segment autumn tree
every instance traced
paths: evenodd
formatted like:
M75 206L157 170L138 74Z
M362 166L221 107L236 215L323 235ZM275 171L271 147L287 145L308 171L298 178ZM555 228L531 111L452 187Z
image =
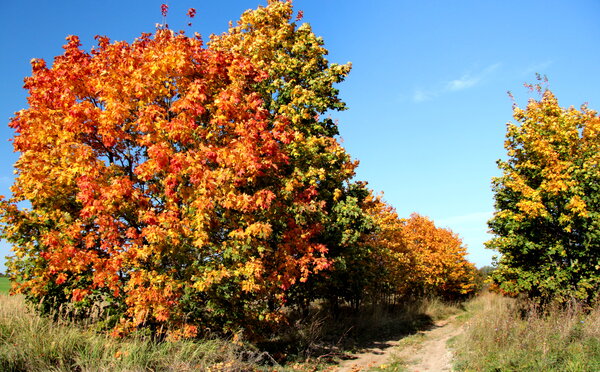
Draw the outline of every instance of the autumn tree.
M267 73L267 77L256 85L273 118L282 115L289 118L294 140L284 145L290 161L282 182L287 190L293 190L308 183L313 186L315 205L314 209L298 211L305 219L317 222L322 228L315 238L327 246L327 254L332 263L326 272L301 283L297 282L291 301L298 301L304 304L313 299L347 291L340 288L347 284L338 276L348 267L346 261L362 253L357 243L361 235L374 227L362 203L369 193L364 184L351 181L358 162L353 161L334 136L339 134L336 123L329 117L325 116L328 112L345 109L345 104L340 100L335 84L343 81L351 69L351 64L340 65L328 63L323 39L315 35L308 23L297 24L301 19L301 13L295 19L291 1L270 1L268 6L245 12L237 23L224 34L212 37L209 43L210 49L230 51L246 56L256 66Z
M403 219L402 238L407 250L410 254L408 266L410 268L409 289L412 294L417 296L428 295L434 295L449 299L457 299L471 294L477 289L476 278L476 267L466 259L466 248L457 234L446 228L437 227L432 220L413 212L409 219Z
M508 160L497 162L503 175L493 180L496 211L489 225L495 237L486 244L499 252L498 268L492 275L494 281L505 293L516 294L521 293L546 301L553 299L562 302L574 298L580 300L592 300L597 297L600 286L600 119L595 111L588 109L584 104L579 111L572 107L566 109L560 107L556 98L551 91L538 84L531 87L541 95L539 100L530 99L525 110L514 104L514 118L517 123L507 123L506 147Z
M344 108L332 84L342 81L350 66L330 65L324 57L326 51L307 25L297 27L292 20L291 2L271 1L267 7L245 13L239 24L204 47L199 36L193 38L162 27L129 43L98 37L98 46L87 52L81 49L78 37L70 36L63 55L56 57L50 68L41 60L32 60L33 75L26 79L29 107L17 113L9 125L15 130L14 147L21 155L15 166L17 175L11 199L2 203L3 236L13 244L15 255L8 264L19 291L45 311L52 311L68 300L81 309L101 306L114 317L114 334L122 334L143 326L173 339L197 335L207 328L233 331L242 327L250 331L282 318L281 308L291 288L332 266L334 258L359 235L348 227L364 218L350 181L356 165L333 136L338 132L332 120L319 117L328 110ZM31 203L27 209L18 204L23 201Z
M373 228L361 235L352 255L343 257L344 267L331 275L337 282L344 282L336 287L337 295L357 307L361 302L382 303L396 303L411 297L435 296L446 299L455 300L473 294L478 288L476 267L466 259L466 249L459 237L449 229L437 227L431 219L414 213L408 218L400 218L395 209L384 201L382 197L369 194L362 203L363 210L369 215Z

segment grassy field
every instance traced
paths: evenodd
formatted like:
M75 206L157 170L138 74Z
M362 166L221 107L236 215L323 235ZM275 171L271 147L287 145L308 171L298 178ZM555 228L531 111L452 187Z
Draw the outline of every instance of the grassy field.
M415 301L400 309L390 312L377 307L364 309L361 315L342 312L334 319L328 319L317 313L287 326L287 333L276 335L270 341L258 346L216 337L200 340L158 343L142 336L125 339L117 339L95 332L92 324L74 324L66 320L53 321L35 314L28 309L22 296L8 296L0 293L0 371L70 371L75 370L120 371L309 371L332 370L342 355L361 349L379 338L387 339L400 338L428 327L437 319L444 318L456 312L457 308L435 300Z
M335 362L345 354L360 350L378 337L388 340L401 338L432 326L432 322L460 312L457 308L432 300L412 304L399 312L389 313L376 308L357 317L341 315L333 322L317 316L289 325L290 332L273 339L270 344L258 346L216 337L201 340L158 343L141 336L124 339L117 339L95 332L92 324L74 324L66 320L55 322L32 313L25 304L22 296L0 296L0 371L69 371L73 370L140 371L152 370L159 371L308 371L335 370ZM544 313L533 307L527 307L515 300L488 293L463 304L468 309L454 320L466 324L464 333L450 342L455 354L454 371L600 371L600 309L585 311L576 305ZM403 370L399 364L386 366L385 370ZM2 278L3 289L8 282Z
M10 283L7 277L0 277L0 294L4 294L8 293L10 287Z
M542 311L534 305L487 292L467 304L469 318L465 334L455 340L453 347L456 355L454 369L458 371L580 371L600 371L600 308L588 312L575 304L562 308L556 307Z

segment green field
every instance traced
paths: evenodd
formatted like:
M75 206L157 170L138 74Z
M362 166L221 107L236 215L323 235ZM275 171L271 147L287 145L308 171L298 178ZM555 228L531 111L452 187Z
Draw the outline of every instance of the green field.
M8 293L10 287L10 283L7 277L0 277L0 294L3 294Z

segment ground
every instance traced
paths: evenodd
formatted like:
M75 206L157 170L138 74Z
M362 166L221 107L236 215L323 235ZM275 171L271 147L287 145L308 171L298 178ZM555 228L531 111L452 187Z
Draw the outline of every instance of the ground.
M464 329L464 323L457 321L457 314L445 320L436 322L430 329L400 340L393 340L377 343L359 353L352 355L351 359L345 360L337 367L336 372L353 372L375 370L406 370L411 372L440 371L452 371L452 352L448 346L448 340L460 334Z

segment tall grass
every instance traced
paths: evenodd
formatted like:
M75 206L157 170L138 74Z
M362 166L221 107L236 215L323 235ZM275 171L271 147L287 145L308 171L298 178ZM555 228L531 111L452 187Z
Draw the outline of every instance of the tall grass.
M477 298L468 304L468 310L473 315L467 324L465 334L455 342L455 370L463 371L600 371L600 308L588 312L575 304L565 307L555 307L543 310L533 305L489 293Z
M328 367L347 354L375 342L397 338L426 329L436 320L444 318L461 310L457 307L434 299L409 301L400 307L368 306L356 312L344 307L338 314L333 314L322 307L314 306L311 316L299 318L257 346L218 338L201 340L158 343L142 336L118 340L94 331L92 318L88 324L74 323L61 316L58 321L39 316L28 309L22 296L0 295L0 371L248 371L311 371Z
M139 338L119 340L93 332L91 328L73 324L67 321L54 322L49 319L38 316L27 310L22 297L0 295L0 371L193 371L241 371L262 370L271 362L266 356L250 346L237 344L221 339L167 343L157 343L147 339Z
M94 332L93 327L74 323L63 318L56 322L29 312L21 296L0 295L0 371L267 371L307 371L322 368L336 368L332 364L350 353L383 341L400 338L429 328L438 320L460 313L458 320L468 317L465 333L454 342L455 356L455 369L459 371L600 371L600 309L587 311L575 305L543 311L532 305L527 306L512 299L488 293L467 302L465 313L461 304L450 304L434 299L408 301L399 307L379 306L365 306L359 313L343 307L337 315L316 306L310 316L299 318L263 344L256 346L217 338L169 343L158 343L141 336L120 340Z

